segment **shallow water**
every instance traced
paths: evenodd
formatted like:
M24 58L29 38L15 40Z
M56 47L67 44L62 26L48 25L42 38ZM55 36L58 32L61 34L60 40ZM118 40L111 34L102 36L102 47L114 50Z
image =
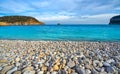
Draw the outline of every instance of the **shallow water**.
M0 39L17 40L68 40L85 41L120 41L120 25L96 25L98 24L94 25L71 25L73 24L69 25L62 25L56 26L58 25L54 25L50 24L52 25L45 25L41 26L35 25L37 26L0 26Z

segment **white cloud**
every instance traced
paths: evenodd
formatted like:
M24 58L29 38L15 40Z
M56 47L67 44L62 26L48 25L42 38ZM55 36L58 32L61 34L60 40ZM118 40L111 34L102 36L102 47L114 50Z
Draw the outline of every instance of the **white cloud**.
M116 7L115 10L120 10L120 7Z
M111 13L106 13L108 14L104 14L90 15L86 15L80 16L82 17L78 19L81 21L83 22L81 23L86 23L91 24L89 23L94 24L99 24L97 23L102 24L108 24L111 17L118 15L119 14Z
M93 19L100 18L104 18L102 19L106 18L110 18L116 15L119 15L115 13L109 13L107 14L102 14L92 15L88 15L82 16L80 17L87 18Z
M71 19L75 17L73 14L75 13L62 12L58 12L60 13L44 13L40 14L38 13L35 17L39 19L39 20L46 21L63 21ZM38 15L39 15L39 16L38 17Z
M14 14L15 13L23 12L28 10L32 10L34 8L29 7L29 4L26 3L21 1L17 1L9 0L10 1L5 2L7 1L1 3L0 6L1 7L4 9L5 9L6 13L10 13L6 11L8 11L8 10Z
M120 9L120 7L118 5L120 4L119 0L108 0L104 1L96 0L90 1L92 0L6 0L2 1L2 0L0 2L0 13L3 15L14 15L12 14L31 16L38 18L40 21L51 22L55 21L54 23L60 22L65 23L108 23L110 18L115 15L119 15L117 14Z
M48 7L49 5L49 1L33 1L35 2L30 2L32 5L33 6L37 8L39 8Z
M36 17L41 21L45 21L46 23L49 22L50 24L50 20L52 24L54 20L54 23L58 23L59 22L67 24L71 23L80 24L108 24L111 17L116 16L114 15L118 15L119 14L109 13L108 14L104 14L90 15L76 16L72 15L74 16L68 15L49 15L51 14L47 15L43 15L39 17Z
M57 16L46 16L48 17L43 16L39 17L39 20L48 21L63 21L64 19L64 21L69 19L73 17L69 16L61 15L63 16L59 15Z

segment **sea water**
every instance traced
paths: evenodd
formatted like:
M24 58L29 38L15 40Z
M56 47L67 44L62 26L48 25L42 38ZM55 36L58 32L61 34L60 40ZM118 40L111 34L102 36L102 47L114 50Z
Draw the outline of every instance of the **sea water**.
M80 24L76 25L73 24L69 25L71 24L63 25L54 25L50 24L52 25L44 25L40 26L42 25L26 26L0 26L0 39L2 40L6 39L4 40L67 40L84 41L120 41L120 25L96 25L98 24L94 25L78 25Z

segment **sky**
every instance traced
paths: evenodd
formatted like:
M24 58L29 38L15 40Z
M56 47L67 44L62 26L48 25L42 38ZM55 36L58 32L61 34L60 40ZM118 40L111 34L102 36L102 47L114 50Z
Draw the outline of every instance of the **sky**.
M47 24L54 24L58 23L69 24L107 24L109 23L109 19L112 17L120 14L120 0L0 0L0 16L20 15L28 16L32 16L36 18L40 21L45 22Z

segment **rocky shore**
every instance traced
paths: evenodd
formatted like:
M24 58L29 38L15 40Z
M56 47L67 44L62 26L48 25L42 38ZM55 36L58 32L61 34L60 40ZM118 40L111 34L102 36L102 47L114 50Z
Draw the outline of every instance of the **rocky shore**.
M96 42L78 41L31 41L13 40L0 40L0 74L120 74L120 42Z

